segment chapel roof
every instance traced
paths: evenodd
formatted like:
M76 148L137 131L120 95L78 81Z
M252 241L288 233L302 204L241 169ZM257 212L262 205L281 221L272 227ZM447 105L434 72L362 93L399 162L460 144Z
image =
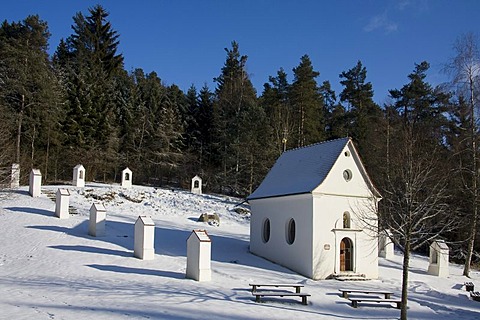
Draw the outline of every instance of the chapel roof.
M258 188L247 198L248 200L273 197L307 193L311 192L322 183L340 155L345 146L350 142L350 138L342 138L315 144L300 148L290 150L283 153L278 159Z

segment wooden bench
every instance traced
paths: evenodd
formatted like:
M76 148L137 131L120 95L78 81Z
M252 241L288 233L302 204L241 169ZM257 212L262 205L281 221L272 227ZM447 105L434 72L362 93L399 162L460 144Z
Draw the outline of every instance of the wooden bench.
M260 287L274 287L278 288L283 287L290 287L295 288L295 292L298 293L300 293L301 288L305 286L304 285L298 284L249 284L252 288L252 293L257 291L257 288Z
M303 305L307 305L307 297L311 296L311 295L307 293L293 292L278 292L258 291L252 291L252 295L256 296L255 302L259 303L260 301L261 303L260 297L292 297L297 296L302 298L302 303Z
M476 291L478 292L470 291L470 295L473 300L476 301L480 301L480 292Z
M464 283L465 289L466 291L470 291L470 292L474 291L474 286L473 282L466 282Z
M393 299L373 298L365 298L353 297L348 299L352 302L352 307L355 308L359 307L358 306L358 302L367 302L374 303L372 302L379 303L390 303L388 304L394 303L396 304L396 308L399 309L401 308L401 300L399 299Z
M348 298L348 293L356 293L373 294L377 294L382 295L382 293L385 297L385 299L390 299L393 292L380 290L359 289L340 289L338 290L342 292L342 297L344 298Z

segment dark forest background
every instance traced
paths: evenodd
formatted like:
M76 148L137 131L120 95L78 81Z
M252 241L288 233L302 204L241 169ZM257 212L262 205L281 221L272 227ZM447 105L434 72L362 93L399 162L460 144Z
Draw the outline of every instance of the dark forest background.
M380 227L394 229L397 244L404 245L412 237L418 240L419 251L435 237L447 240L452 249L452 258L470 263L479 259L480 245L474 240L478 235L479 165L478 161L480 58L477 39L474 33L459 35L450 61L445 61L445 69L452 81L436 87L426 81L430 63L426 61L412 62L412 69L404 71L408 79L402 87L389 90L390 102L381 106L373 101L374 88L367 78L367 68L359 61L339 75L342 92L334 92L329 81L317 83L318 72L307 54L299 58L298 65L290 71L281 69L265 83L262 93L255 90L246 71L247 57L241 53L239 44L234 41L225 49L225 61L215 80L216 88L191 86L186 93L175 85L165 85L157 72L145 73L141 68L130 71L124 69L123 56L117 52L120 37L108 20L108 13L99 5L84 14L78 12L73 18L72 35L59 43L53 56L48 55L49 26L37 16L28 16L22 21L1 23L0 31L0 166L6 182L12 162L21 164L24 184L31 168L40 168L45 184L71 180L73 167L81 162L86 169L87 181L119 182L121 170L128 166L133 172L134 184L188 188L194 174L202 177L205 191L245 197L257 187L280 154L286 150L324 141L348 136L352 138L373 181L383 196L379 209Z

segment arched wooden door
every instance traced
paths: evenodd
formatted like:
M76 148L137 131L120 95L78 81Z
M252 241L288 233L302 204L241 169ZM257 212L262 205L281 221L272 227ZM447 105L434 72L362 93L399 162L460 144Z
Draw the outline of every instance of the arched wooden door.
M353 271L353 245L352 241L348 238L344 238L341 240L340 247L340 271Z

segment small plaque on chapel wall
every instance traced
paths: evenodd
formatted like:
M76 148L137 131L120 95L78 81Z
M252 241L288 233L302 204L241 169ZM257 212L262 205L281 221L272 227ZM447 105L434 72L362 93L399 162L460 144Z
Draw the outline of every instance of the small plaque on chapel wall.
M330 250L330 244L324 244L324 250Z

